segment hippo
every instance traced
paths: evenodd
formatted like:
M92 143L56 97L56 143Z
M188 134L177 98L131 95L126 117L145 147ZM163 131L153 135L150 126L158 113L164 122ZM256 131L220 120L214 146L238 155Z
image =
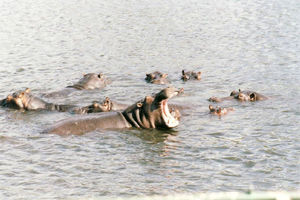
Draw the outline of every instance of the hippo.
M4 99L0 101L0 106L5 107L22 110L44 110L55 111L53 110L64 112L74 107L75 106L69 105L58 105L51 103L49 103L39 98L32 95L30 90L28 87L27 89L18 91L13 93L12 95L8 95L7 98Z
M89 74L84 74L82 78L76 83L72 85L68 86L64 89L60 91L45 94L42 96L49 97L62 96L67 95L76 90L86 90L101 89L105 87L111 82L110 80L106 78L106 76L102 73L97 74L95 73L87 73Z
M127 104L123 104L113 101L108 97L106 97L102 102L94 101L91 105L79 108L76 108L71 111L71 113L76 114L84 114L101 112L120 111L124 110L131 105ZM177 112L176 113L179 119L182 111L184 115L186 113L185 110L191 108L188 106L186 106L174 104L168 104L171 111Z
M185 72L185 70L182 70L182 74L181 78L183 81L194 80L201 80L201 75L202 73L200 71L198 72L191 71Z
M211 105L209 105L209 109L211 114L217 115L219 116L227 114L229 111L233 111L234 109L230 107L231 108L222 108L218 106L215 108Z
M154 84L169 84L170 82L167 78L168 74L159 72L160 71L154 71L156 72L146 74L146 79L145 77L146 82Z
M229 100L236 99L240 101L259 101L268 99L269 98L265 96L256 92L250 91L247 90L243 91L239 89L239 91L232 91L230 95L231 96L219 98L217 97L213 97L209 98L209 101L214 102L221 102L225 100Z
M106 97L102 102L94 101L91 105L80 108L77 108L73 110L73 113L80 114L91 113L102 112L119 111L126 109L129 105L117 103L118 102L110 101L112 100L108 97Z
M147 96L142 100L137 102L121 112L114 112L95 114L88 115L84 115L79 117L68 119L62 121L45 131L47 133L62 135L68 135L72 134L79 135L96 130L103 129L121 129L128 128L151 129L162 128L166 129L170 129L175 127L179 125L179 117L178 115L179 111L173 112L169 110L168 103L168 99L173 97L184 90L182 89L178 90L172 87L169 87L162 90L158 93L152 96Z

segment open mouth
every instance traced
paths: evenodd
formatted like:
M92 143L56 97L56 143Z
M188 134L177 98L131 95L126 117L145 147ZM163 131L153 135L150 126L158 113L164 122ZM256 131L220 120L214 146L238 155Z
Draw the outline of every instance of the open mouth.
M167 101L167 99L166 99L161 102L161 104L162 116L165 123L167 127L171 128L175 127L179 125L179 117L176 116L176 112L174 111L170 112L169 109Z

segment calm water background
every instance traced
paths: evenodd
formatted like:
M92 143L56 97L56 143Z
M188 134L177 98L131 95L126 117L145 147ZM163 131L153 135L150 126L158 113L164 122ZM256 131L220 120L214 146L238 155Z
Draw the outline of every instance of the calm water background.
M300 2L296 0L239 0L186 0L182 1L134 0L123 1L73 0L64 1L28 0L1 0L0 5L0 86L1 98L5 98L9 93L29 87L35 95L59 90L79 79L85 72L103 72L114 82L103 90L75 92L66 98L46 99L52 102L85 105L108 96L117 101L130 104L165 87L163 86L146 84L144 80L145 74L157 70L168 73L173 86L185 88L185 95L171 101L176 103L192 105L193 109L182 120L180 126L173 131L142 131L138 130L93 132L80 136L63 137L40 133L60 119L71 117L69 113L29 112L24 113L7 109L0 109L0 198L43 199L101 197L203 192L207 191L300 190L300 133L299 129L300 113L300 62ZM221 118L208 115L208 98L212 96L226 96L238 88L253 90L271 97L268 101L249 103L227 102L220 105L235 107L235 112ZM203 71L202 81L184 83L179 80L181 69Z

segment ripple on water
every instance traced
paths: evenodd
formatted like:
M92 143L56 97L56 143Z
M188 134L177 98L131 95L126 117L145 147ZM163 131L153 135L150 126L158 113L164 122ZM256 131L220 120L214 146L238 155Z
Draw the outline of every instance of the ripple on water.
M192 107L182 117L180 126L173 131L151 130L97 131L80 136L63 137L55 135L39 134L45 129L61 119L75 116L69 113L47 112L22 112L5 109L0 109L0 187L5 198L27 198L64 199L71 196L82 198L105 196L109 197L160 194L167 194L171 192L244 191L252 187L261 190L294 190L299 188L299 91L299 67L297 63L299 52L299 4L295 0L270 2L221 0L218 5L213 1L130 1L76 1L14 1L2 0L0 4L0 36L1 68L0 90L3 98L15 91L29 86L36 95L54 91L58 91L75 82L86 72L104 72L113 82L102 90L90 91L77 91L66 97L46 100L50 102L83 106L107 96L121 102L131 104L167 86L145 83L145 74L157 70L167 73L174 87L185 88L185 94L173 100ZM212 96L228 96L231 91L239 89L252 90L268 95L269 100L258 102L225 101L216 105L232 107L236 110L221 118L209 114L207 99ZM181 69L202 71L202 81L181 82Z

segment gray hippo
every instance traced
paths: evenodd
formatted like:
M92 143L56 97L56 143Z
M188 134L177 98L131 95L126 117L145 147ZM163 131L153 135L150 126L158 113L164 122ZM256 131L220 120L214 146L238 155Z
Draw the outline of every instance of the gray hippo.
M119 111L124 110L130 105L125 104L121 104L113 101L108 97L106 97L102 102L94 101L91 105L80 108L77 108L73 110L73 113L80 114L91 113L102 112Z
M156 72L146 74L146 79L145 77L146 82L154 84L169 84L170 82L167 78L168 74L159 72L160 71L154 71Z
M120 111L122 111L129 107L131 105L127 104L124 104L113 101L108 97L106 97L102 102L96 101L95 101L90 105L84 107L72 109L71 113L78 114L84 114L101 112ZM168 104L170 109L175 112L177 112L177 117L181 116L181 112L185 113L184 110L189 109L191 108L189 106L185 106L174 104Z
M142 100L137 102L121 112L113 112L101 114L86 115L61 121L50 129L46 130L47 133L51 133L55 134L64 135L74 134L78 135L100 129L112 129L137 128L148 129L161 128L165 128L169 129L175 127L179 125L179 120L178 111L173 112L169 110L168 103L168 99L175 96L182 91L174 88L167 88L162 90L158 93L152 96L147 96Z
M218 106L214 108L212 105L209 105L209 109L211 114L217 115L219 116L227 114L229 111L233 111L234 109L230 107L228 108L222 108Z
M89 74L84 74L82 78L76 83L72 85L68 86L64 89L60 91L45 94L42 96L49 97L62 96L67 95L76 90L86 90L101 89L105 87L111 82L110 80L106 78L106 76L102 73L97 74L95 73L87 73Z
M232 91L230 95L231 96L219 98L217 97L213 97L209 98L209 101L214 102L221 102L225 100L229 100L236 99L240 101L256 101L265 100L269 98L265 96L256 92L250 91L247 90L243 91L239 89L239 91Z
M51 103L49 103L31 94L30 90L28 87L27 89L15 92L13 94L9 95L4 99L0 101L0 106L5 107L22 110L47 110L52 111L56 110L57 111L64 112L76 106L68 105L59 105Z
M201 75L202 73L200 71L198 72L191 71L185 72L185 70L182 70L182 74L181 78L183 81L194 80L201 80Z

